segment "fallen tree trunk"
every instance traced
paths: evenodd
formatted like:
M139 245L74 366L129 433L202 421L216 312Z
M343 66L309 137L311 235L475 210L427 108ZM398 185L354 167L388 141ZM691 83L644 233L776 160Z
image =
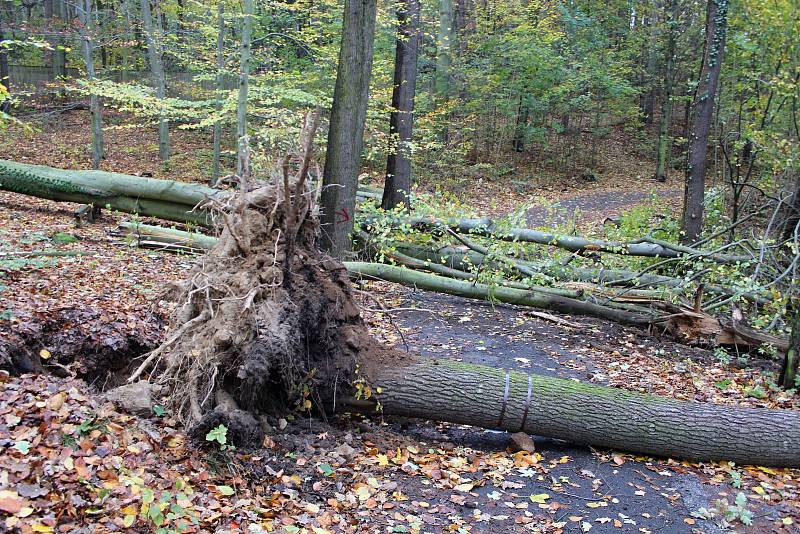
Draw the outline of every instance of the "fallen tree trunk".
M193 211L196 205L209 198L220 198L228 193L201 185L154 179L101 171L69 171L43 166L0 160L0 189L51 200L82 203L132 213L175 221L206 225L210 224L207 213L202 210Z
M66 170L44 166L20 163L7 160L0 160L0 189L55 201L89 204L98 207L108 207L114 210L172 221L207 226L212 225L207 210L194 208L208 199L224 201L230 197L230 191L217 189L199 184L157 179L104 171ZM358 190L359 198L381 198L370 190Z
M206 225L211 224L204 211L192 212L193 208L208 198L226 199L231 193L202 185L155 179L102 171L73 171L0 160L0 188L14 192L59 201L76 202L110 207L117 210L176 221ZM399 217L396 222L431 228L448 227L467 233L490 236L501 240L522 241L555 246L574 252L600 252L649 257L672 258L704 258L723 263L747 262L753 258L698 250L649 238L626 242L616 242L562 235L522 228L504 228L488 218L443 220L424 217ZM377 192L364 188L357 194L363 198L377 197Z
M598 252L647 257L708 259L721 263L732 263L753 261L753 257L732 255L699 250L658 240L647 238L626 242L605 241L577 236L561 235L524 228L506 228L487 218L439 219L431 217L394 217L393 221L399 224L432 229L439 228L447 228L475 235L487 236L502 240L527 242L553 246L577 253L590 252ZM377 220L373 218L367 218L367 223Z
M217 242L217 238L196 232L189 232L176 229L139 223L123 222L119 226L119 232L123 235L130 235L135 236L140 239L145 238L156 238L153 240L168 245L179 245L195 249L210 250Z
M685 279L647 273L643 274L628 270L583 267L576 267L569 265L562 265L556 262L532 262L517 260L521 265L560 281L574 281L605 285L611 287L658 287L678 289L686 288L687 283ZM475 251L448 246L434 249L401 243L394 243L397 250L410 257L462 270L486 263L486 256ZM771 297L751 291L735 291L729 288L713 284L706 284L705 289L708 293L730 296L739 296L747 301L764 304L771 302ZM490 260L489 266L493 268L503 267L500 262Z
M356 262L343 262L350 273L366 277L371 277L421 289L465 297L541 308L568 314L586 315L607 319L624 324L643 326L648 326L658 314L637 313L612 308L532 288L527 290L498 286L494 287L483 284L458 280L384 264Z
M449 361L421 359L399 366L388 365L376 368L371 375L372 389L381 391L377 398L385 414L451 422L557 438L577 443L663 456L670 456L701 460L726 460L747 465L800 466L800 411L743 408L685 402L562 379Z

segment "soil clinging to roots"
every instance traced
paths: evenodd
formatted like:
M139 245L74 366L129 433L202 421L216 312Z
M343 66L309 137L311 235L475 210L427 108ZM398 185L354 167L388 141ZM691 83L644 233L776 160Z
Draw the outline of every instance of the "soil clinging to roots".
M320 224L312 212L313 194L304 190L302 179L290 186L284 165L284 181L248 188L247 179L229 203L211 206L225 224L216 247L198 261L186 281L173 291L177 304L169 334L162 346L151 352L130 379L134 380L150 369L155 380L171 388L171 409L198 437L219 424L227 425L229 439L240 444L252 443L261 436L259 417L298 407L308 407L307 399L321 409L329 408L337 397L348 392L356 372L356 362L384 349L370 337L352 297L352 290L344 265L320 252L316 245Z

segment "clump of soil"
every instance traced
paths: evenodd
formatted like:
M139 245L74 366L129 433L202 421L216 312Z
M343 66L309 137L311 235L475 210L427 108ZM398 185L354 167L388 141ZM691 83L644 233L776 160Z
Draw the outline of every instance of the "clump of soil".
M60 308L42 318L27 313L0 323L0 368L12 374L37 373L45 371L61 376L66 376L71 372L102 390L123 383L130 361L158 346L162 339L164 321L157 313L147 312L134 320L124 321L106 316L103 310L90 306Z
M154 378L171 389L171 409L198 437L220 423L228 426L228 436L242 444L260 437L259 417L295 408L306 409L312 404L323 409L348 390L355 376L356 362L384 350L370 337L352 297L352 291L345 266L320 252L316 245L320 227L312 207L312 195L302 188L302 179L291 186L286 176L284 182L249 187L246 178L238 194L226 204L212 204L224 226L216 247L198 261L186 280L173 293L177 306L166 341L149 355L132 377L137 378L152 368Z

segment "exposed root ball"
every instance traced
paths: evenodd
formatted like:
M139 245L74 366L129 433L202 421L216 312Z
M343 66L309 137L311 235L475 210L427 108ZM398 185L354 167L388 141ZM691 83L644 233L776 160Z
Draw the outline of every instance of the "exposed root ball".
M310 195L296 190L288 202L284 193L289 187L271 184L238 194L227 205L214 205L226 223L216 247L196 264L187 281L177 290L177 307L168 339L143 362L131 380L152 369L160 382L171 388L171 411L199 434L219 424L225 424L235 441L252 441L258 434L258 415L307 406L306 400L323 407L350 386L357 357L378 346L369 336L351 296L351 288L344 265L322 254L316 247L318 223L311 213Z

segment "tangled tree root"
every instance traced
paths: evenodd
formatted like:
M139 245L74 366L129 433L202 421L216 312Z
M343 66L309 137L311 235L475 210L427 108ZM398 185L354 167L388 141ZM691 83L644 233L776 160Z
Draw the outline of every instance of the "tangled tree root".
M249 189L246 178L239 192L224 205L215 202L212 206L226 223L216 246L196 263L188 278L175 292L177 307L172 320L172 333L160 347L152 351L131 377L132 382L149 370L154 380L170 388L170 410L198 436L221 423L227 425L229 438L238 443L252 443L260 434L259 417L295 408L307 409L313 404L323 409L348 388L354 378L356 361L371 351L383 350L369 335L353 300L345 266L320 252L316 245L320 225L312 213L312 195L305 192L302 179L296 179L292 192L286 163L282 184L275 182Z

